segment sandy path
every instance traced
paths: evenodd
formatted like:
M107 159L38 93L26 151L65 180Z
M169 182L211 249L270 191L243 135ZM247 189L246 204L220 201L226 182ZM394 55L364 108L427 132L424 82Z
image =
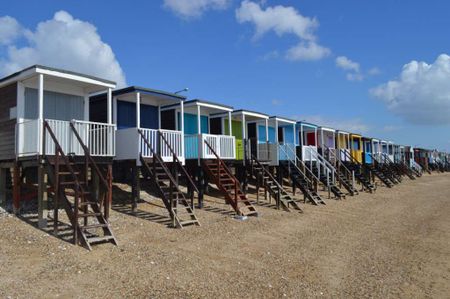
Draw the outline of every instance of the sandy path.
M209 202L210 206L222 211L197 211L202 227L179 230L169 229L153 220L159 215L165 216L164 210L149 204L140 204L140 218L114 211L111 220L120 243L119 247L107 245L98 246L91 252L48 235L17 218L0 218L0 297L84 297L112 297L133 296L189 298L208 297L230 298L245 297L259 298L266 297L381 298L450 298L450 174L426 176L415 181L408 181L392 189L380 188L375 195L364 194L341 201L328 200L328 205L319 207L306 205L304 214L280 212L269 207L258 207L261 217L242 222L231 219L226 213L229 209L225 205Z

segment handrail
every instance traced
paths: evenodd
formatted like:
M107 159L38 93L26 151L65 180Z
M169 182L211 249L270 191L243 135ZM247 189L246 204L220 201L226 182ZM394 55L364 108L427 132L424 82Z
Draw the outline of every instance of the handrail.
M299 159L294 151L288 146L287 148L289 148L293 153L295 158L295 162L293 162L293 161L289 159L289 156L283 147L278 146L285 153L287 158L290 160L287 161L291 162L300 173L303 174L304 178L306 179L308 183L312 184L312 180L308 178L304 171L303 171L298 167L296 163L299 162L302 166L316 181L317 182L319 182L319 180L314 174L314 173L309 170L306 166L303 161Z
M339 151L343 150L345 156L349 158L351 162L357 164L362 165L362 163L361 163L354 158L351 154L344 149L339 149Z
M227 173L232 177L235 182L240 188L240 184L235 178L231 171L223 161L217 154L209 143L205 140L204 141L204 142L215 156L216 156L216 158L224 168Z
M280 183L275 179L272 175L260 162L254 155L251 155L254 162L255 161L258 166L262 168L265 174L269 176L272 181L274 182L278 189L284 190Z
M77 188L83 191L82 186L79 184L78 179L75 174L75 172L71 165L69 160L63 151L62 148L59 143L50 126L46 120L44 120L44 131L47 130L50 136L55 144L55 151L58 151L61 156L63 157L64 161L76 184ZM43 145L45 148L45 144L43 141ZM43 151L43 152L45 156L45 151Z
M75 127L73 121L71 121L70 124L70 126L75 136L83 149L84 152L86 157L87 157L93 166L95 171L103 185L107 188L109 187L109 185L106 180L101 173L100 170L90 154L90 151L84 143L78 133L78 132Z
M59 157L56 153L57 151L62 158L63 158L64 162L70 173L74 181L75 185L74 192L75 190L74 203L74 210L73 219L71 219L72 224L73 228L74 243L77 244L78 242L79 227L78 218L79 209L80 191L83 198L85 192L83 188L79 182L74 170L69 161L57 139L52 130L47 120L44 120L43 127L43 140L42 144L43 148L43 155L46 156L45 143L45 131L47 130L55 145L55 157L56 155L55 165L56 171L58 171L59 165ZM59 185L58 173L56 173L55 176L55 205L58 205L59 190L58 183ZM55 220L55 229L57 226Z
M182 166L182 164L172 147L162 133L158 131L158 133L161 138L168 147L173 156L174 160L181 166ZM189 175L184 167L180 167L185 176L187 177L189 182L193 188L194 188L195 192L199 193L199 191L197 187L193 181L190 175Z
M328 182L328 177L331 171L332 179L333 184L335 181L335 175L336 169L322 156L316 151L309 147L305 148L308 150L309 150L309 154L315 158L326 171L327 176L327 180ZM312 164L310 160L310 162L310 167ZM319 169L319 173L320 175L320 171Z
M161 165L161 166L165 171L171 183L177 186L176 180L173 177L171 173L168 169L165 164L160 157L154 150L151 146L149 142L143 133L141 129L138 129L138 131L144 141L144 142L151 151L154 159L156 156L156 158Z
M337 159L338 161L338 156L337 158L336 153L331 151L331 149L325 146L325 148L328 152L329 153L333 155L336 161ZM349 173L351 173L353 172L349 170L345 165L346 164L340 163L340 167L341 165L345 171ZM339 162L341 162L340 156L339 158Z
M72 120L73 122L85 124L101 125L104 126L114 127L116 126L115 124L111 124L100 122L87 121L81 120Z

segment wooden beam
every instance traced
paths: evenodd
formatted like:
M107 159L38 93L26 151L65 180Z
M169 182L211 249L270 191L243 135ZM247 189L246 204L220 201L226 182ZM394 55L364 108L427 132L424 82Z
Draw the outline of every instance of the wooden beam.
M132 166L132 194L131 192L132 199L131 197L132 205L132 213L137 212L137 204L140 200L140 169L135 162Z
M46 228L47 226L47 215L45 214L47 210L48 197L47 196L47 175L44 168L44 164L40 164L38 167L38 227L41 228Z
M19 212L20 206L20 189L21 185L20 176L20 168L18 162L14 163L13 172L13 213L16 214Z
M7 195L6 189L6 185L7 169L5 168L0 168L0 207L6 208L6 193Z

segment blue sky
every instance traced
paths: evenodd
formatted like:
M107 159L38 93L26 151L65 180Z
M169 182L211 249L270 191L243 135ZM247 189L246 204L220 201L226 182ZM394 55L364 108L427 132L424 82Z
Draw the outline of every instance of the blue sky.
M112 52L101 66L83 59L97 73L107 72L104 65L118 64L114 74L122 72L128 85L138 85L171 91L189 87L188 97L215 101L241 108L245 108L352 130L371 136L393 140L399 143L450 150L450 90L445 83L450 77L450 59L438 55L449 53L450 41L448 37L450 3L443 1L363 1L308 0L282 1L193 0L184 3L180 0L126 1L44 1L29 2L24 10L22 2L11 2L1 10L0 17L9 16L15 19L23 32L30 31L34 37L22 32L5 42L5 32L0 31L0 64L5 72L21 66L10 53L25 47L34 47L36 53L20 61L50 64L52 55L39 54L48 48L39 45L36 25L54 18L55 13L62 10L77 19L95 26L100 40L88 44L111 47ZM303 43L307 45L313 43L327 50L321 57L295 59L288 56L289 50ZM51 35L53 31L47 31L45 44L62 39L61 34ZM391 80L398 80L391 86L382 85ZM262 34L255 36L258 29L264 29ZM84 57L82 53L71 53L77 57ZM412 61L426 62L417 66ZM75 69L83 63L74 63Z

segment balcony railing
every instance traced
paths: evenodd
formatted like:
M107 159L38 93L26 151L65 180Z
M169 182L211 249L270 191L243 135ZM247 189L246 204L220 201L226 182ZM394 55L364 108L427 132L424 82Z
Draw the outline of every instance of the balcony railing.
M215 159L215 156L212 150L206 145L205 141L208 143L221 159L236 159L236 148L235 143L236 141L234 136L223 135L203 134L193 134L189 135L185 135L185 151L186 159Z
M68 121L46 119L50 127L65 153L79 156L84 155L84 151L73 130L70 126L71 122L89 151L91 156L96 156L113 157L115 154L115 125L100 123L74 120ZM49 155L54 155L56 150L54 142L47 131L45 138L45 145L43 145L43 132L42 134L43 122L35 118L34 120L25 120L21 121L16 124L16 153L18 157L21 157L44 154ZM45 147L45 153L42 152Z
M183 136L181 131L148 129L144 129L140 128L141 131L152 147L153 151L160 154L161 157L165 162L174 160L173 159L172 153L169 147L170 146L173 150L177 157L181 160L184 158L182 144L182 140ZM139 138L139 147L141 155L145 158L152 158L153 156L152 151L144 141L143 138ZM166 144L160 137L163 136L167 142Z

